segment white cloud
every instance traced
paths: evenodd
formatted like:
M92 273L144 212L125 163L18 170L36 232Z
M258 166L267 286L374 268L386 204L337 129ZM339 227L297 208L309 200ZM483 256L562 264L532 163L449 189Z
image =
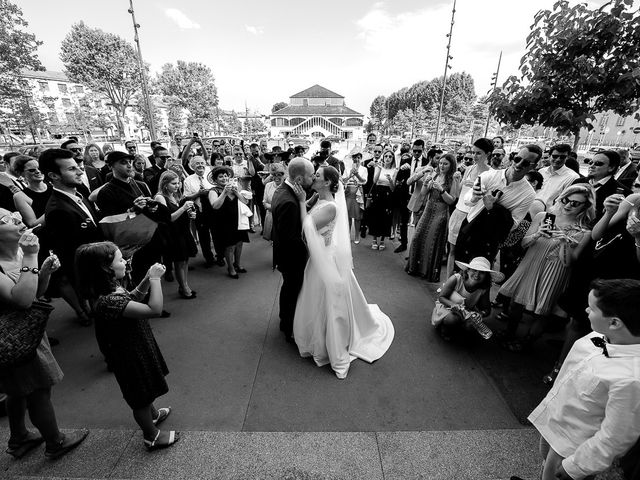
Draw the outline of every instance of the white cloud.
M179 28L184 29L200 29L201 27L199 24L193 21L189 18L181 11L177 9L173 8L169 8L165 10L165 15L172 20L177 24Z
M261 26L245 25L245 30L253 35L254 35L258 36L263 34L264 32L264 27Z

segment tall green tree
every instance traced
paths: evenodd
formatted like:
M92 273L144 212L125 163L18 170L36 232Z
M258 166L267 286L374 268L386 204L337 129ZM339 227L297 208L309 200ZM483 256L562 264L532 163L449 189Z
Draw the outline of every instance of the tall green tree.
M27 31L28 23L23 17L22 10L16 5L8 0L0 0L0 120L5 125L30 131L35 142L38 129L42 127L43 116L35 107L31 98L27 82L20 78L20 69L45 70L37 57L37 47L43 43L38 41L35 36Z
M140 116L140 125L150 131L150 127L152 122L155 130L159 136L162 129L162 117L160 109L157 104L157 100L155 98L151 103L151 120L149 117L144 98L141 92L137 92L132 98L131 105L133 111Z
M640 106L640 56L637 51L640 40L640 10L632 0L613 0L596 9L589 8L586 3L571 4L566 0L558 0L551 10L541 10L535 15L532 30L527 39L527 51L520 63L520 78L512 76L490 95L491 112L501 123L509 123L516 127L538 124L556 129L559 134L574 134L574 146L578 147L580 128L593 129L594 113L612 111L623 116L632 115Z
M218 103L217 91L214 77L209 67L201 63L178 60L176 65L168 63L164 65L155 80L154 84L159 93L166 96L172 96L175 100L176 104L188 111L188 129L204 132L209 130L216 119L216 107Z
M107 96L117 115L118 128L122 137L125 133L124 124L125 112L134 94L141 89L141 73L136 60L137 56L132 45L120 36L87 26L82 22L74 24L62 43L60 57L64 64L67 76L73 81L84 84L93 90L102 93Z
M375 129L379 131L382 131L386 123L388 117L387 106L386 104L387 100L385 96L381 95L375 98L372 103L370 109L370 117Z

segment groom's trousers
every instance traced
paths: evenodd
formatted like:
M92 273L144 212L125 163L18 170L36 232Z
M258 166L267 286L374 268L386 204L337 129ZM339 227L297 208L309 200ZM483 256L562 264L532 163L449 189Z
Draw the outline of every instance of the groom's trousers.
M279 305L280 309L279 315L280 317L280 329L287 337L291 337L293 333L293 324L297 300L302 286L304 275L304 268L300 269L295 269L281 272L283 277L283 282L280 293Z

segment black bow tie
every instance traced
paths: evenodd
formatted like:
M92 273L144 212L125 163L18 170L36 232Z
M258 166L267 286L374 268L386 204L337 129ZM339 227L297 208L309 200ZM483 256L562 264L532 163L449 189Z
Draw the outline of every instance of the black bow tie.
M607 343L603 337L592 337L591 340L594 345L595 346L602 349L603 353L605 357L609 358L608 350L607 349L606 345Z

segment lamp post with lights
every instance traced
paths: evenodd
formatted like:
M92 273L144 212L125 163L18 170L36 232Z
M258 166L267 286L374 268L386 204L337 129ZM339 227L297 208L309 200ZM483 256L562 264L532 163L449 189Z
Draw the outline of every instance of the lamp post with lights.
M448 37L447 52L444 71L443 82L440 101L439 111L437 119L436 129L435 136L435 143L437 143L439 139L440 131L440 124L442 115L445 93L446 90L447 74L449 68L450 70L449 61L454 58L450 55L450 51L452 36L452 34L456 9L456 0L454 0L453 5L450 28L450 32L446 36Z

